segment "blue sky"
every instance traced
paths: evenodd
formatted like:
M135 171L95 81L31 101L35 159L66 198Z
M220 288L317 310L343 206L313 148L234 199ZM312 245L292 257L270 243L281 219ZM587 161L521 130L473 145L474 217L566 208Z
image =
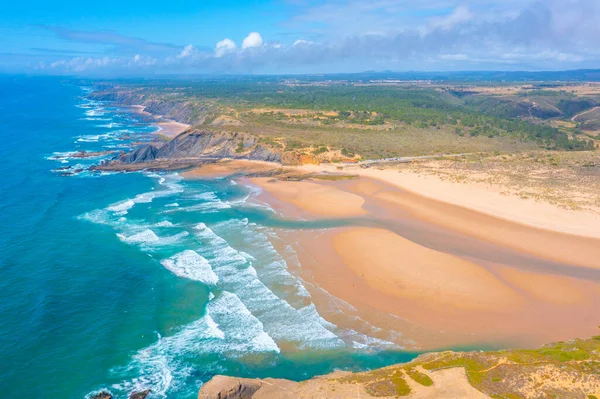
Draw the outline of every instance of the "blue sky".
M351 72L366 70L477 70L488 69L517 70L600 68L600 0L419 0L273 0L267 1L137 0L81 1L63 0L58 3L35 1L14 1L4 5L0 17L0 71L57 74L140 76L165 73L304 73Z

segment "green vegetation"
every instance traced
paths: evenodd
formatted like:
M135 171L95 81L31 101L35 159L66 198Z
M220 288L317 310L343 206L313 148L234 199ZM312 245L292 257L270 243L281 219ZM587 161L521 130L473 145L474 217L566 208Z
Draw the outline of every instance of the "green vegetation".
M583 134L576 127L552 126L547 119L554 118L569 122L571 117L600 103L600 98L579 96L565 91L551 90L552 84L538 85L532 90L524 90L511 95L489 95L474 91L459 90L452 86L428 87L424 85L364 85L348 83L304 84L294 81L292 85L284 78L267 77L208 80L138 82L120 85L119 89L128 88L133 91L137 102L143 101L150 104L147 108L161 114L176 116L184 121L209 125L223 123L217 116L224 115L236 121L236 130L258 134L276 147L284 146L287 152L320 144L317 155L325 148L346 150L350 156L355 153L370 158L428 154L443 152L512 151L533 148L527 142L539 148L562 150L594 150L594 136ZM596 126L596 119L584 122L589 126Z
M322 154L328 152L328 149L326 147L322 146L313 151L313 154L316 155Z
M370 384L365 387L366 391L372 396L377 397L400 396L406 396L410 394L411 388L405 380L402 372L396 370L389 378L370 383Z
M351 375L336 379L338 383L362 385L369 394L376 397L387 396L404 396L410 394L410 386L406 380L406 376L425 387L434 385L435 375L438 370L463 366L468 382L474 387L492 398L505 399L528 399L533 391L540 398L596 398L595 394L600 390L600 335L587 340L574 339L567 342L559 342L536 349L519 349L484 352L446 352L425 354L409 363ZM432 374L420 372L420 368L430 371Z
M407 375L416 382L424 386L429 386L433 385L433 381L428 375L424 374L413 368L407 368L406 371Z
M243 142L239 142L237 146L235 151L237 152L235 153L240 153L244 151L244 146Z
M339 174L332 175L322 174L318 174L316 175L310 175L309 178L314 179L329 181L349 180L354 179L358 177L357 175L337 175Z

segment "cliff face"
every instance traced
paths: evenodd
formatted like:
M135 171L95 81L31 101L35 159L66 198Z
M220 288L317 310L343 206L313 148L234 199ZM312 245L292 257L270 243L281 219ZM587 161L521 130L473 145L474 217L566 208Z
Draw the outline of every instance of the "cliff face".
M276 150L260 143L258 137L246 133L236 132L217 132L192 128L176 137L164 145L150 144L140 146L126 154L121 155L117 160L93 168L97 170L180 169L198 164L208 159L229 158L281 162L281 150ZM112 87L105 90L96 91L90 94L91 98L102 101L114 102L123 105L139 105L144 106L147 112L180 122L192 125L201 123L211 110L210 106L196 102L187 101L182 97L156 96L133 89L122 90L117 87Z
M257 137L245 133L231 132L211 132L203 130L190 129L160 147L150 144L141 146L128 153L121 156L119 161L128 164L150 163L156 161L202 159L214 159L227 158L257 160L275 162L281 162L281 154L259 143Z
M192 125L201 123L210 111L210 106L195 102L191 102L181 98L156 97L149 94L145 94L134 90L126 90L110 89L110 90L94 92L90 94L90 98L102 101L114 102L123 105L140 105L144 107L147 112L156 115L160 115L164 117L175 121Z

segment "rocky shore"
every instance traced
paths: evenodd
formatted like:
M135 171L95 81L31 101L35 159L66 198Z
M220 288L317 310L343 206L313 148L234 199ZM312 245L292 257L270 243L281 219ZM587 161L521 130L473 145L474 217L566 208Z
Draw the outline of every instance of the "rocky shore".
M92 168L92 170L105 171L170 170L180 170L225 158L277 162L281 162L281 153L259 142L257 137L246 133L232 132L214 132L202 129L191 128L164 144L154 143L141 145L129 152L121 155L116 159L101 164Z
M210 111L210 107L204 105L200 105L181 99L161 98L153 96L135 89L123 88L116 86L110 86L91 93L89 97L95 100L111 102L126 106L141 106L145 112L182 123L193 125L201 123Z
M150 395L151 391L150 389L146 389L142 391L135 391L130 394L128 398L129 399L145 399ZM112 394L108 391L104 390L91 396L91 398L89 399L112 399L114 398Z

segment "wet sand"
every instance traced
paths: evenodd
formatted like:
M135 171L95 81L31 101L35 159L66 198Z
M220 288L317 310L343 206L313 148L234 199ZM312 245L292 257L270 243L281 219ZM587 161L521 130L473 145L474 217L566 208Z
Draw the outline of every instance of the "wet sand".
M600 240L552 231L513 222L469 209L424 197L377 180L360 178L355 180L332 182L311 181L274 183L263 179L251 179L264 190L260 198L287 216L309 218L347 218L347 227L315 231L280 231L283 240L293 245L301 265L296 272L305 280L319 310L328 318L336 314L331 309L331 299L319 292L320 288L351 305L356 315L378 327L403 333L402 342L416 341L415 347L430 349L448 346L497 344L515 346L537 345L547 342L597 334L600 315ZM337 314L337 323L349 323Z

